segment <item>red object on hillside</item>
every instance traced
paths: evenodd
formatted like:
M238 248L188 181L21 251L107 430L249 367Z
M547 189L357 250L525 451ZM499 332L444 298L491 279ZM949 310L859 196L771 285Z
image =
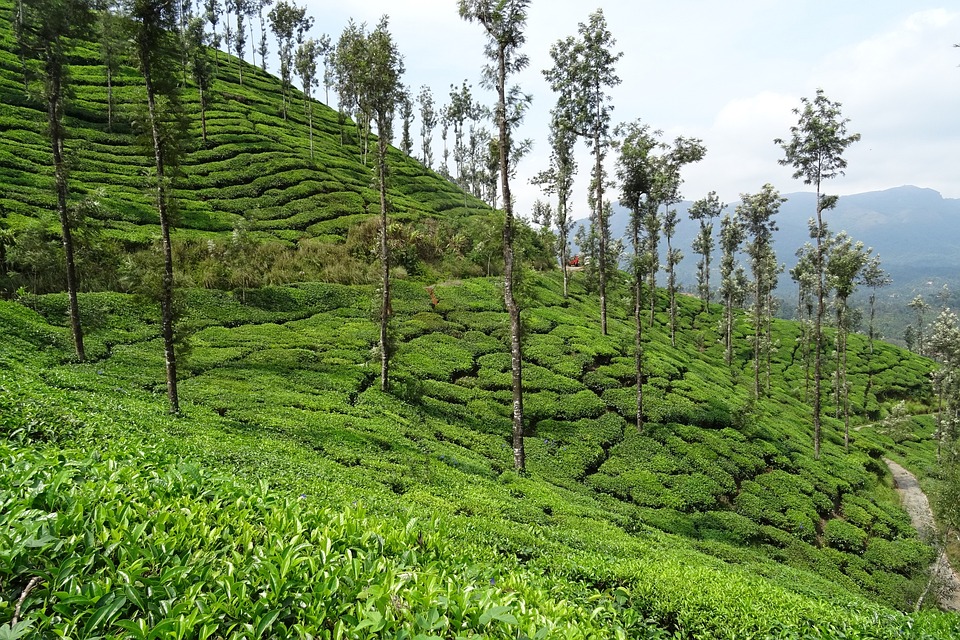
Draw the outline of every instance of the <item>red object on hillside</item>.
M581 262L580 256L578 255L574 255L569 261L569 266L578 267L580 266Z

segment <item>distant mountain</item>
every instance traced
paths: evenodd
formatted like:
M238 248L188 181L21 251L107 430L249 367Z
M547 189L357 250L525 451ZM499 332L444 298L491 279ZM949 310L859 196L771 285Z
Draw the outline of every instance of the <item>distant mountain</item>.
M960 199L945 198L935 190L911 186L902 187L841 197L835 209L825 214L828 226L834 233L845 230L855 239L863 242L881 256L883 266L892 276L896 284L915 286L941 280L960 282ZM773 242L780 261L786 264L788 269L795 263L794 252L809 240L808 221L815 213L815 194L807 192L789 193L777 217L778 231ZM673 244L686 255L679 272L679 280L688 287L694 284L696 256L690 247L699 226L686 215L691 202L684 201L677 206L681 218ZM611 226L615 238L625 235L629 213L616 204ZM727 211L733 212L738 203L729 203ZM789 276L781 279L781 285L789 285Z

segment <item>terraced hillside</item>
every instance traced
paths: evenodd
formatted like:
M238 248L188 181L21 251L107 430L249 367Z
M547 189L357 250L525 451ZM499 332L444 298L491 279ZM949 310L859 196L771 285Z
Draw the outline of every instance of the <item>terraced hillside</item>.
M204 252L211 269L236 258L218 252L228 237L285 250L329 243L351 255L368 249L375 193L351 128L343 145L336 113L318 105L315 158L297 100L284 122L276 80L245 64L240 86L236 59L221 53L208 141L201 143L195 92L186 95L194 137L176 184L180 205L178 267L196 266L182 286L181 416L167 415L158 310L136 295L102 291L80 295L88 361L79 365L70 356L65 295L18 292L0 303L0 637L674 638L960 638L960 620L929 610L909 614L925 589L932 549L914 533L891 485L883 455L931 465L929 360L851 336L850 383L855 423L876 423L900 400L917 416L893 433L877 427L854 432L851 451L844 451L841 421L826 418L823 457L813 460L807 378L797 324L774 321L770 381L760 399L750 397L749 322L739 317L735 364L726 366L719 338L720 308L681 296L677 345L671 346L663 311L645 332L645 427L637 431L629 291L611 284L610 336L600 335L594 297L583 272L576 272L566 299L557 272L524 271L522 284L527 475L512 471L508 326L499 283L492 279L397 272L391 323L396 345L391 393L379 391L372 286L310 281L317 274L294 270L275 286L227 283L188 251ZM76 93L69 110L72 199L97 201L88 207L118 261L148 254L157 223L147 187L150 169L134 128L141 94L138 74L126 67L115 79L118 121L106 123L104 78L93 43L78 43L71 60ZM34 229L55 227L42 110L23 90L19 58L9 28L12 2L0 0L0 214L24 247ZM497 234L489 209L394 150L392 200L399 221L474 219L489 272ZM57 269L37 261L36 278Z
M559 276L539 277L528 283L525 322L528 477L511 472L507 322L493 280L453 281L433 286L434 301L423 285L402 282L396 290L394 329L401 335L393 394L379 392L372 349L378 334L370 316L371 289L318 283L247 291L245 302L230 294L193 289L189 294L191 345L182 380L183 417L165 416L162 357L154 312L123 294L85 294L81 303L91 322L88 364L70 364L64 326L65 295L26 296L21 304L0 304L5 425L17 435L100 450L106 455L152 447L249 482L268 481L276 493L337 510L360 504L384 528L396 517L442 522L445 569L461 575L466 562L487 573L523 575L543 607L577 587L580 598L620 607L599 628L677 634L681 637L840 637L843 632L867 637L946 637L959 632L956 617L895 615L893 609L910 609L926 584L923 572L934 552L917 538L892 489L881 456L895 446L883 433L855 434L852 452L844 454L840 421L827 420L823 459L813 461L795 324L776 321L771 394L754 404L748 396L749 353L741 351L732 370L726 367L716 331L719 307L701 315L698 301L683 298L677 348L670 347L665 313L648 334L647 427L640 433L632 425L630 325L621 311L613 313L610 336L602 337L578 273L570 300L561 298ZM866 341L853 337L851 379L858 421L876 418L894 401L906 398L919 413L928 393L927 362L883 344L868 359ZM375 610L393 628L412 628L403 607L387 599ZM30 600L42 610L64 597L48 590ZM491 607L517 584L493 580ZM118 580L114 569L94 563L95 580ZM589 630L587 612L572 612L574 628ZM433 570L417 565L396 569L404 575ZM510 620L523 609L508 596ZM137 619L137 611L127 606L118 619ZM931 426L918 418L918 433Z
M302 95L294 89L288 119L282 117L278 79L220 51L212 107L207 113L209 137L202 142L198 95L190 84L182 97L191 127L179 178L175 184L180 209L178 237L204 239L221 235L242 224L261 239L293 242L306 237L342 241L348 228L369 217L379 206L372 167L363 165L354 126L349 121L342 128L335 111L321 104L314 104L315 150L312 158ZM92 198L100 203L90 214L104 222L105 233L127 245L148 243L157 233L158 220L147 182L153 162L138 137L134 123L140 119L145 97L140 74L126 66L113 79L116 116L112 128L107 123L107 85L97 42L78 42L71 52L70 67L74 96L67 109L67 156L71 166L71 188L74 201ZM37 219L53 224L55 204L51 161L43 103L25 93L22 67L13 33L13 0L0 0L0 204L11 228L18 229ZM394 149L388 158L393 179L389 196L398 219L407 220L442 214L447 217L468 216L487 207L446 180ZM243 65L243 85L239 83L237 64Z

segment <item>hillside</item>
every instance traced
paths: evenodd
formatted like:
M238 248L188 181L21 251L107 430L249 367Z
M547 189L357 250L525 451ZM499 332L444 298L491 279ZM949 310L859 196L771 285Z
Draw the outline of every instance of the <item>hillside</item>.
M629 293L622 282L610 283L610 335L600 335L596 301L583 272L575 273L566 299L556 270L525 269L519 288L523 311L527 474L512 468L508 323L497 278L467 277L492 270L497 220L486 207L396 151L391 156L395 218L412 226L397 245L416 254L396 275L391 326L396 342L391 393L379 391L374 287L363 278L297 267L236 285L202 270L226 260L217 247L238 240L302 255L311 247L328 262L369 261L371 177L354 143L342 144L336 113L318 106L316 156L311 162L307 131L294 103L288 123L281 119L277 81L249 66L234 79L236 59L222 53L208 141L188 151L179 183L180 365L181 415L168 414L158 309L148 298L105 286L80 294L88 362L75 362L66 325L67 296L24 286L0 306L0 637L153 638L800 638L960 638L960 618L925 607L914 614L935 551L911 527L881 459L889 455L921 471L933 464L930 362L891 346L850 336L850 383L855 425L850 452L843 450L843 421L826 417L822 458L813 460L806 376L798 324L774 320L770 378L764 395L751 398L750 323L739 315L734 363L728 367L719 340L720 308L681 296L676 347L670 344L663 296L654 325L645 330L645 427L637 431ZM132 127L139 85L128 68L117 83L128 109L108 132L95 45L81 42L73 61L77 90L70 113L73 199L95 196L91 228L122 281L122 263L148 257L156 226L145 178L150 175ZM20 250L35 231L55 228L41 112L23 92L10 30L11 1L0 0L0 205ZM449 251L455 236L464 264L424 263L416 237ZM895 434L874 425L902 400L913 415ZM55 283L56 264L39 264L25 284ZM255 271L265 267L241 254Z
M175 240L181 246L197 245L202 253L208 240L221 240L239 228L253 241L277 243L290 249L314 249L316 260L331 263L344 259L343 253L327 253L317 248L329 243L342 246L350 230L380 211L371 159L364 166L355 126L348 120L341 126L336 111L314 101L314 154L312 158L302 93L293 88L288 120L282 118L279 80L257 68L219 51L211 108L207 111L209 137L202 142L198 92L191 84L183 91L182 100L189 125L179 177L173 182L179 207ZM74 96L67 104L67 147L72 205L82 207L88 219L79 236L81 255L90 265L86 272L116 272L123 253L148 246L159 235L158 218L151 190L152 156L137 128L145 99L141 76L131 66L123 66L113 81L115 122L108 126L106 76L97 42L78 42L72 51L70 72ZM13 233L40 230L53 245L58 222L55 213L54 181L43 102L24 93L23 72L12 31L13 0L0 0L0 214ZM477 213L490 214L487 206L411 158L392 148L388 159L391 175L390 198L394 221L410 223L432 217L459 228ZM56 260L25 249L26 257L11 270L21 272L56 266ZM116 287L120 275L104 282L88 282L86 288ZM18 282L33 290L37 283L24 274ZM432 226L423 235L446 236ZM239 84L237 65L243 65L243 85ZM19 254L12 250L7 257L15 262ZM354 253L367 254L370 250L361 246Z
M792 360L797 327L778 321L772 394L752 407L748 399L749 361L742 351L733 372L726 368L714 331L718 309L703 317L695 300L682 300L682 332L671 349L662 313L648 344L647 427L641 434L631 425L629 325L623 312L613 313L610 337L600 336L593 302L576 278L571 300L560 297L558 276L528 282L526 357L529 478L510 471L506 315L501 311L495 281L474 280L437 285L437 307L420 284L399 285L394 326L403 339L396 360L397 389L392 395L377 391L370 347L377 341L366 288L315 283L248 291L245 305L232 295L194 289L189 295L192 350L184 366L182 418L165 415L161 354L154 311L123 294L85 294L81 301L93 328L88 349L95 362L71 364L63 320L65 295L49 295L0 304L5 426L16 460L40 444L74 468L100 478L96 459L137 460L187 459L246 483L268 482L271 494L334 510L391 540L415 516L420 537L436 529L433 560L407 558L395 572L496 575L487 596L521 620L519 597L541 612L565 597L615 607L599 628L625 628L628 613L647 621L629 633L659 629L689 637L792 637L801 628L828 638L860 629L868 637L896 637L908 627L944 638L959 631L956 617L895 615L889 607L908 609L925 584L922 571L932 557L895 501L880 455L896 448L888 437L873 433L844 455L840 424L830 419L822 461L813 461L801 363ZM925 397L927 363L883 344L868 362L865 342L853 338L853 396L862 419L883 414L882 403ZM69 546L48 555L16 555L14 576L52 571ZM84 580L120 581L122 566L95 561L83 570ZM29 601L38 613L66 596L52 589L38 589ZM394 625L413 624L403 611L385 605L376 610ZM137 608L129 601L116 605L115 620L138 620ZM204 578L193 597L210 598L218 589L215 575ZM3 600L14 602L24 579L7 577ZM575 628L589 629L587 611L568 611ZM81 551L94 554L108 542L90 538ZM521 576L531 590L521 590L507 575ZM114 482L141 482L126 470ZM58 508L34 506L33 519ZM319 517L310 505L301 526ZM220 496L212 487L197 495Z

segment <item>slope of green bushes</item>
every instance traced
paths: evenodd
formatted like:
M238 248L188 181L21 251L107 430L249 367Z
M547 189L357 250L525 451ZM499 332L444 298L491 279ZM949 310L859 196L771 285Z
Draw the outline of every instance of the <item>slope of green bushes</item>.
M570 300L558 296L559 276L531 278L526 327L529 477L512 473L505 319L494 280L467 280L433 286L436 308L423 285L398 283L393 324L399 334L392 393L378 391L370 289L318 283L249 291L243 297L202 289L187 292L190 351L182 363L183 416L166 416L156 311L130 295L82 295L81 308L91 319L88 364L71 363L65 324L65 295L24 296L19 303L0 303L3 414L13 459L48 460L21 464L88 469L114 459L116 487L93 481L101 491L137 496L144 478L178 473L202 486L208 511L189 503L175 513L207 516L167 527L182 536L206 536L263 517L323 531L341 511L352 526L414 549L415 557L358 545L354 557L371 554L365 586L339 600L310 589L295 614L264 592L264 607L242 607L216 595L222 560L180 552L157 562L184 578L161 603L139 605L112 587L123 582L128 558L85 568L103 584L70 619L53 615L66 592L34 589L24 619L86 637L98 634L88 622L100 610L109 635L163 629L163 606L203 602L203 611L233 610L198 617L186 637L200 637L205 624L239 637L268 622L278 638L300 623L320 635L323 615L353 603L343 627L344 637L424 633L418 615L437 632L516 637L599 636L654 637L664 633L687 637L946 637L958 632L955 618L933 614L905 615L923 588L932 551L918 540L892 494L880 460L885 445L855 431L853 452L844 455L840 422L827 419L823 458L813 461L802 377L788 347L775 351L770 397L753 404L746 390L752 365L743 357L729 370L714 332L719 308L700 316L695 301L681 302L684 329L671 349L663 315L648 333L647 425L641 433L632 425L630 328L624 312L611 313L611 336L601 337L592 300L575 278ZM851 337L855 367L875 373L867 404L881 408L892 398L924 399L929 392L923 361L881 344L867 366L865 341ZM0 610L7 621L30 576L50 574L67 556L50 556L44 569L32 564L37 554L21 554L5 575ZM128 518L113 528L117 537L155 524L146 505L137 519L80 507L70 526L89 527L100 518ZM229 561L254 582L270 579L256 545ZM76 535L68 553L99 556L104 540ZM77 497L48 496L50 500L110 502L65 479ZM477 599L455 604L441 594L476 583ZM774 322L779 344L792 344L798 330L792 323ZM271 523L269 550L297 534ZM222 506L262 503L256 516ZM428 587L396 575L432 575ZM317 563L313 551L299 550L303 563ZM893 390L876 382L886 376L898 380ZM19 492L8 504L31 508Z

